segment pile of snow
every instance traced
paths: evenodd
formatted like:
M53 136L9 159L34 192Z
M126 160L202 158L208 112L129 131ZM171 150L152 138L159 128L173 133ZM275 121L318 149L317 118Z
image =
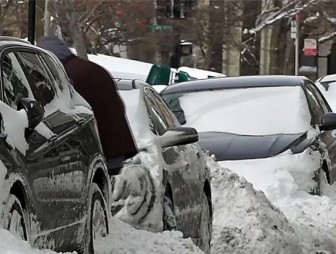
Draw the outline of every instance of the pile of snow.
M28 242L20 240L17 238L12 234L6 230L0 228L0 253L3 254L56 254L56 252L49 250L40 250L31 248L31 247L28 243Z
M270 158L249 160L226 161L218 162L221 166L230 168L234 172L245 178L247 181L251 182L256 190L263 191L269 200L284 213L301 244L302 253L333 253L336 248L336 234L335 230L336 210L336 186L330 186L325 182L321 188L326 196L316 196L308 194L317 184L313 179L316 169L320 167L320 158L317 152L308 149L299 154L293 154L286 152L280 155Z
M154 254L158 253L165 254L173 254L177 253L182 254L201 254L203 253L198 247L194 245L191 239L184 239L181 232L177 231L167 231L160 233L154 233L143 230L138 230L117 219L112 218L109 225L111 230L110 234L107 237L98 239L97 244L96 254ZM0 254L55 254L58 253L50 250L40 250L31 248L28 242L20 240L6 230L0 228ZM76 252L71 253L75 254Z
M212 243L212 254L227 253L302 253L300 242L289 222L281 211L270 203L263 193L254 189L252 185L245 180L229 170L221 167L216 163L208 158L208 165L211 169L212 177L212 199L214 207L214 213Z
M315 171L320 167L321 162L319 153L310 149L306 149L304 152L297 154L292 154L289 150L281 154L273 157L261 159L242 160L232 161L220 161L219 164L224 167L228 168L239 175L243 176L247 181L253 183L254 189L264 191L266 195L271 202L278 202L279 200L297 196L299 194L311 192L316 187L317 183L313 179Z
M184 239L182 233L178 231L166 231L159 233L153 233L148 231L135 229L117 219L112 219L110 226L112 230L111 234L107 238L102 238L98 244L101 248L97 251L100 254L154 254L158 253L163 254L202 254L203 252L196 246L194 244L191 239ZM106 251L106 246L110 246L108 248Z

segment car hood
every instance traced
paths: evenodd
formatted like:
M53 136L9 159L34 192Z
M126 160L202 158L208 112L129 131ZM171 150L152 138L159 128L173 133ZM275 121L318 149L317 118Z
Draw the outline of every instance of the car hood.
M280 134L260 136L246 135L240 135L231 133L219 132L199 132L199 143L202 148L209 151L210 153L215 155L217 160L231 160L252 159L272 157L281 153L289 149L291 149L293 153L297 153L301 152L311 144L312 140L307 138L307 133L289 134Z

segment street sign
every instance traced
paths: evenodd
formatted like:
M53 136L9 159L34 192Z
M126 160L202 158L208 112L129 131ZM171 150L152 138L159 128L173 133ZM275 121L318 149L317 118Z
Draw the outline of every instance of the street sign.
M152 31L162 31L173 30L173 27L168 25L151 24L150 24L149 26Z
M304 55L309 56L316 56L317 54L318 49L317 46L317 40L315 39L306 38L305 40L304 38Z

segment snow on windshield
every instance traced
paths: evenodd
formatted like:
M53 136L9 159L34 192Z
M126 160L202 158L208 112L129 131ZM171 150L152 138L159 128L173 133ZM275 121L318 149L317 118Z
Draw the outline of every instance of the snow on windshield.
M311 128L310 124L311 118L307 102L303 90L299 87L267 87L263 88L235 89L199 92L187 94L180 97L180 105L184 112L186 122L185 126L191 126L195 128L200 132L213 131L225 132L249 135L268 135L280 133L299 133L304 132Z

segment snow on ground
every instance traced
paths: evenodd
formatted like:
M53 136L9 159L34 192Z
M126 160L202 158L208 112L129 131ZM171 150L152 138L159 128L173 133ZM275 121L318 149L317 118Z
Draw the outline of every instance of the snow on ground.
M125 223L113 218L110 223L111 233L108 237L97 240L98 245L97 254L154 254L158 253L165 254L173 254L177 253L182 254L199 254L203 253L199 248L195 246L191 239L186 239L182 238L182 233L178 231L174 231L170 232L166 231L161 233L153 233L148 231L135 229ZM57 252L46 250L39 250L31 248L28 243L17 239L17 238L6 230L0 228L0 254L56 254Z
M150 254L150 253L154 254L158 253L165 254L199 254L204 253L199 248L195 246L191 239L186 239L182 238L182 233L178 231L167 231L160 233L153 233L148 231L135 229L117 219L113 219L110 225L112 232L106 239L102 239L98 246L111 246L107 252L103 248L98 251L99 254Z
M313 253L325 251L322 253L335 253L336 247L336 230L335 226L336 216L336 203L335 194L336 186L329 186L326 182L322 188L325 194L323 197L307 194L312 188L314 183L311 179L313 174L313 170L319 162L308 150L299 155L284 154L271 158L253 160L231 161L220 162L221 166L230 168L234 172L242 176L252 183L255 189L263 191L269 200L284 213L295 232L296 237L302 245L302 253Z

